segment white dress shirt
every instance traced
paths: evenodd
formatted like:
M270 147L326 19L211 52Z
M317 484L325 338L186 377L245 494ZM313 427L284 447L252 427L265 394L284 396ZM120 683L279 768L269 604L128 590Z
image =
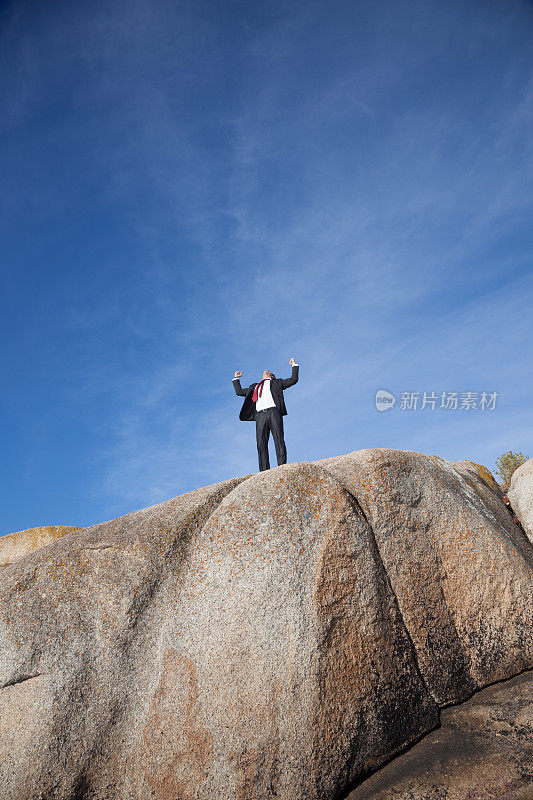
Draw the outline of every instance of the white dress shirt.
M264 410L271 407L275 407L275 403L272 396L271 391L271 379L265 379L263 385L261 396L257 398L256 405L256 411Z

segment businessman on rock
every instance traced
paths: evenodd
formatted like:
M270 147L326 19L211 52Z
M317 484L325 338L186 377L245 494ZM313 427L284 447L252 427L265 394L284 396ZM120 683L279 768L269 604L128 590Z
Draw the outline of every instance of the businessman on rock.
M283 394L283 390L297 383L298 379L299 366L292 357L289 362L292 367L292 374L290 378L284 379L277 378L270 370L264 370L261 382L254 383L244 390L241 386L240 379L242 372L236 370L233 384L236 395L245 397L239 416L240 421L256 421L256 435L259 463L259 471L270 469L268 446L270 431L272 431L275 446L278 465L286 464L287 458L282 416L287 414Z

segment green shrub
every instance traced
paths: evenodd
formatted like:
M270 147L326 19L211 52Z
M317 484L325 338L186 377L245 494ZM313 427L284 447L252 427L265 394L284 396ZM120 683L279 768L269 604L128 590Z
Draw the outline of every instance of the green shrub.
M512 476L515 470L523 463L528 460L529 456L525 456L520 452L515 453L510 451L500 456L496 461L496 473L501 478L500 485L505 494L509 488Z

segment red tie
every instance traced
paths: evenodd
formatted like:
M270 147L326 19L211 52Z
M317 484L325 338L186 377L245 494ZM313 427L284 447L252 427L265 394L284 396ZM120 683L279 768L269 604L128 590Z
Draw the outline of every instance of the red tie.
M266 379L262 379L256 386L253 393L253 401L256 402L258 398L262 396L263 385Z

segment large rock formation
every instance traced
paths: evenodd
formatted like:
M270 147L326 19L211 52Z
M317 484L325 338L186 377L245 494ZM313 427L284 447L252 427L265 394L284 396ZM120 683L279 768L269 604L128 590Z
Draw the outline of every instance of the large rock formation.
M0 569L0 797L4 800L267 800L334 800L352 781L372 770L439 724L439 708L469 697L473 690L533 667L533 547L501 501L501 490L487 470L470 462L449 462L437 457L392 450L364 450L335 458L291 464L195 490L165 503L67 535Z
M533 543L533 459L529 459L516 470L512 475L510 487L507 493L510 502L514 512L519 520L531 542Z
M81 528L76 526L44 526L23 530L0 537L0 566L15 562L28 553L41 547L69 533L81 530Z

